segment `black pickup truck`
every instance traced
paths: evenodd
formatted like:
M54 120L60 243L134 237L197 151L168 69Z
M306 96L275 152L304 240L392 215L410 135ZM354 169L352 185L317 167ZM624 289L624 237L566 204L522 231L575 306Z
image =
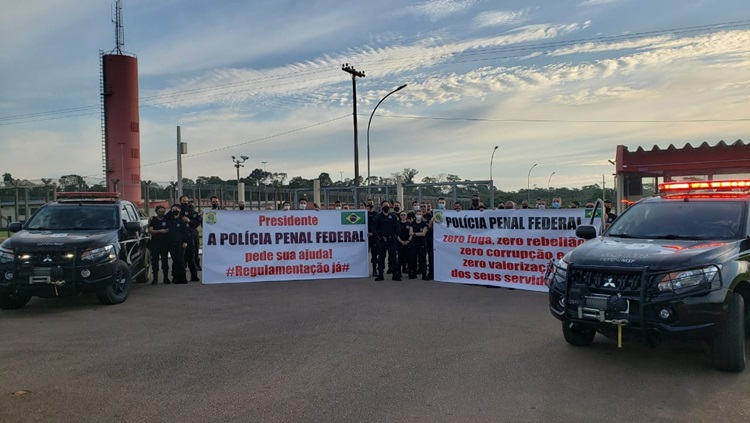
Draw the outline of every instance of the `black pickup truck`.
M619 342L638 339L655 346L661 341L672 338L706 341L711 345L714 366L722 371L741 372L745 367L745 329L750 317L750 181L707 181L659 184L661 194L640 200L629 208L598 236L595 227L588 225L578 226L576 235L587 240L561 259L550 264L546 279L549 290L549 307L553 316L562 321L562 331L566 342L576 346L589 346L598 332Z
M129 297L132 281L147 282L150 274L150 256L147 250L149 238L147 231L148 221L131 202L119 199L116 193L61 193L57 200L44 205L25 223L14 222L8 227L14 234L0 245L0 309L11 309L24 307L34 295L47 298L89 292L95 292L101 302L108 305L122 303Z

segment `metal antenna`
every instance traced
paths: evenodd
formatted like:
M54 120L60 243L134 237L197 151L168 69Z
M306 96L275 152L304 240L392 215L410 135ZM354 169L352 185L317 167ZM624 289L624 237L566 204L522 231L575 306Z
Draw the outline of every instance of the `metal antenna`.
M115 25L116 46L114 51L118 54L122 54L122 49L124 45L124 30L122 12L122 7L121 0L116 0L115 11L115 20L112 21Z

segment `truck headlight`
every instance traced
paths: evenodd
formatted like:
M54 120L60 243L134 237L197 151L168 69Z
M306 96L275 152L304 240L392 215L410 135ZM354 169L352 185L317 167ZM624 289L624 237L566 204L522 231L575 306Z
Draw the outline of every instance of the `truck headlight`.
M0 263L9 263L13 262L15 258L13 250L5 248L0 247Z
M549 263L547 271L544 278L544 282L548 287L555 283L560 284L564 284L567 277L567 273L568 263L563 259L557 261L553 259Z
M113 245L107 245L103 247L85 250L81 255L81 261L97 261L105 257L109 257L109 260L115 260L116 256Z
M682 292L698 286L710 287L712 283L719 275L720 267L716 265L713 265L697 269L685 270L669 273L660 278L657 286L660 291Z

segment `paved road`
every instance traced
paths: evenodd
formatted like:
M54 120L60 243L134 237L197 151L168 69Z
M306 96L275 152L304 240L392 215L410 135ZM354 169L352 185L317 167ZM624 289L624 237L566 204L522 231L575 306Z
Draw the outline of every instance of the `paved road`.
M34 299L24 310L0 312L0 422L583 422L750 421L750 371L739 375L713 371L702 346L672 345L653 350L635 344L618 351L614 342L600 337L592 348L570 348L562 339L559 326L547 311L545 294L419 281L373 283L370 279L210 286L138 285L125 304L107 307L99 305L93 295L57 300Z

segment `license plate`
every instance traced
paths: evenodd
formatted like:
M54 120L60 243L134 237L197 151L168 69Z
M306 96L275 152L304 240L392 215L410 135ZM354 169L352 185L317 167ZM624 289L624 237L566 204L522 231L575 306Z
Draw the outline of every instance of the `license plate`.
M33 268L32 274L29 278L29 284L46 284L50 283L51 279L51 272L50 268Z

